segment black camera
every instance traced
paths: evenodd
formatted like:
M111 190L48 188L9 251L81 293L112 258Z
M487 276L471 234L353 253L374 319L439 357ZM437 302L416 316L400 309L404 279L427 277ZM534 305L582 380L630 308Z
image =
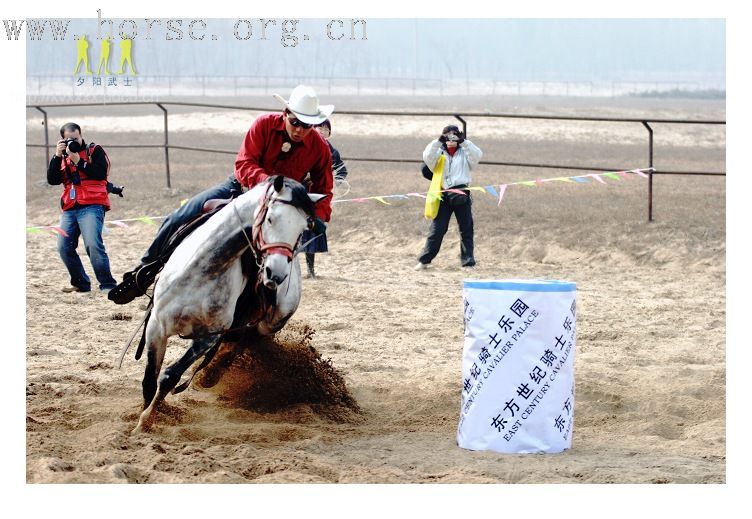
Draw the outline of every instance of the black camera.
M62 153L67 156L67 151L74 153L79 153L83 149L81 145L78 141L72 138L68 138L64 140L66 146L66 150Z
M123 197L123 191L125 187L125 186L116 185L108 181L107 184L107 192L113 194Z

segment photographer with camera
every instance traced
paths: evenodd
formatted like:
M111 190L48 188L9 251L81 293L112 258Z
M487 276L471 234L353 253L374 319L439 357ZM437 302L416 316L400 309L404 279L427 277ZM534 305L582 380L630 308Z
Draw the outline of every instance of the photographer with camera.
M476 263L474 256L474 236L472 210L472 199L468 187L471 181L471 171L479 162L482 156L482 151L464 136L463 132L455 124L444 127L439 137L428 144L423 153L423 160L427 167L422 171L425 177L431 180L437 168L440 157L444 157L441 181L442 198L436 215L431 224L428 238L414 270L425 270L439 252L444 236L447 231L452 213L454 213L460 230L461 244L460 252L461 266L472 268ZM461 192L448 192L449 188Z
M63 288L63 292L90 292L91 282L76 251L78 245L79 235L83 237L85 248L89 257L101 290L108 291L118 285L111 273L109 260L102 238L105 212L110 209L108 184L109 160L102 147L93 143L86 144L81 135L81 127L75 123L69 122L62 126L60 130L61 140L57 142L56 152L49 165L47 173L47 180L50 185L64 185L60 203L63 212L59 226L65 234L58 235L58 249L60 256L70 275L71 287ZM122 196L122 187L112 185L113 192Z

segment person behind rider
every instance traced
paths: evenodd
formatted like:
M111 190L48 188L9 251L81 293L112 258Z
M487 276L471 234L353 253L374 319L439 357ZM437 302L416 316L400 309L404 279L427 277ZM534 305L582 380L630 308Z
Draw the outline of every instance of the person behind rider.
M62 212L60 228L63 232L58 237L58 251L63 262L69 273L71 286L63 288L63 292L91 292L91 281L84 268L77 251L79 237L83 238L85 248L101 290L108 291L116 286L117 282L111 274L109 258L102 237L105 214L111 206L108 194L108 175L110 162L102 147L93 143L87 144L82 138L80 125L69 121L60 128L61 139L57 142L55 154L50 161L47 172L47 180L50 185L64 185L60 201Z
M302 182L306 174L310 174L312 192L327 196L316 204L313 231L317 234L323 234L330 219L333 181L331 152L324 138L311 128L327 119L333 111L333 105L320 105L316 92L309 86L297 85L287 100L278 95L274 95L284 106L283 112L262 114L253 122L242 143L235 162L235 171L227 180L195 196L168 216L162 223L152 243L135 268L125 273L124 281L144 266L158 260L170 238L179 227L201 214L205 202L212 199L226 199L237 193L246 191L274 175L280 175ZM116 301L122 304L133 299L137 295L131 295Z
M305 244L304 248L308 275L311 278L315 278L315 254L328 252L328 246L326 234L315 235L313 231L306 230L301 238L301 243ZM328 143L332 156L332 166L334 177L335 186L339 186L345 179L348 173L346 166L342 160L339 152L331 143L329 139L331 135L331 121L328 119L314 127Z

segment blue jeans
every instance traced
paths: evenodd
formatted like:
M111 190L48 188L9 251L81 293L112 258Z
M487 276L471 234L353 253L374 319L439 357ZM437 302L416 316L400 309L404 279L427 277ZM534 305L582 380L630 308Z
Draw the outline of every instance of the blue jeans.
M83 237L84 244L99 284L100 289L107 290L114 288L117 284L111 273L109 259L102 238L105 210L104 205L88 205L74 208L63 212L60 224L61 229L69 236L58 235L58 252L71 277L71 284L83 291L91 291L91 281L85 271L77 251L79 236Z

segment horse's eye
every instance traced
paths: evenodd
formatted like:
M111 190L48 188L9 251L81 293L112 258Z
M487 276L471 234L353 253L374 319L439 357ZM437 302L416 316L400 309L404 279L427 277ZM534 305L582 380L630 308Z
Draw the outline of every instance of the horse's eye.
M270 217L267 218L267 223L271 225L272 223L272 218Z

